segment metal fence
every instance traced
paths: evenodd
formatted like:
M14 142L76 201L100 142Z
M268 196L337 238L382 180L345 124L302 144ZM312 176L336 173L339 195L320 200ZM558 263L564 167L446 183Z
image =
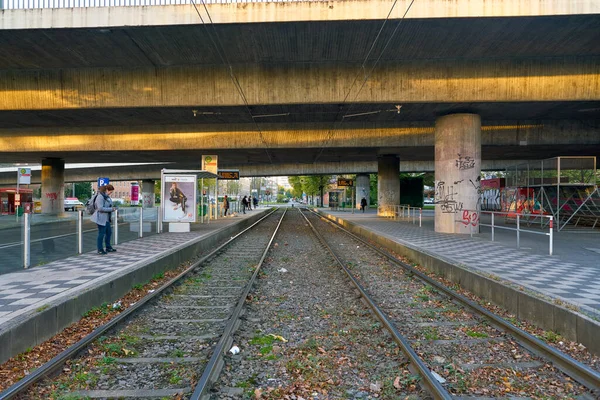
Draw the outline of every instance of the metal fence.
M418 207L413 207L409 205L389 205L387 206L378 206L378 216L391 219L397 221L412 222L413 225L418 223L419 227L422 227L422 208Z
M145 6L178 5L187 5L192 4L192 0L0 0L0 9L32 9L55 8L75 8L98 7L122 7ZM322 2L328 0L204 0L205 4L224 4L247 3L271 3L294 2ZM203 0L194 0L195 5L203 5Z
M470 233L472 238L474 233L478 233L480 226L491 228L491 240L495 241L495 229L514 231L516 236L516 245L519 250L521 247L521 233L541 235L548 236L549 255L553 255L553 233L554 217L551 215L539 215L510 212L478 211L476 210L462 210L478 216L474 224L469 224L471 231ZM499 219L509 220L517 225L513 228L505 225L498 224ZM490 224L484 223L480 220L482 215L487 215L491 216L491 220ZM523 225L530 227L540 223L540 230L523 229ZM463 222L461 219L454 222L458 222Z
M49 223L31 224L32 214L26 213L21 217L18 225L6 228L3 232L5 238L11 236L16 240L0 244L0 274L13 272L20 269L38 266L96 249L97 226L79 210L76 218L62 219ZM132 207L118 210L114 212L112 243L117 244L156 234L161 232L160 216L160 208L148 208ZM21 237L17 239L20 231Z

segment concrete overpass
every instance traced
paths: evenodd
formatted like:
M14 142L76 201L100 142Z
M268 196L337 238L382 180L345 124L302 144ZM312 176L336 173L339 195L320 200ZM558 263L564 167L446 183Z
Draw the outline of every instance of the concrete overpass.
M0 158L5 162L37 162L52 156L68 162L147 161L197 165L201 153L219 154L222 166L261 175L270 170L330 171L334 165L354 173L371 169L377 157L394 154L404 163L433 163L436 143L434 127L440 116L458 113L477 114L481 119L481 158L493 163L565 155L600 155L600 3L592 0L519 1L515 0L472 1L416 0L401 24L397 25L410 2L401 0L382 29L392 1L386 0L322 2L213 4L208 6L213 25L202 25L193 6L114 7L1 11L0 34ZM381 61L361 90L361 82L379 56ZM231 81L232 71L246 96L246 105ZM223 53L231 65L231 70L222 63ZM370 49L381 28L381 39Z

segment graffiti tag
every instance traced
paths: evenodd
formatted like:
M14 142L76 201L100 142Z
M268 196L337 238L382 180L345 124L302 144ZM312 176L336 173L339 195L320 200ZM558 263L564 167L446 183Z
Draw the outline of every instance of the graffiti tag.
M464 170L471 169L475 168L475 161L472 157L468 156L464 156L464 157L460 154L458 154L458 158L455 162L456 167L460 170Z

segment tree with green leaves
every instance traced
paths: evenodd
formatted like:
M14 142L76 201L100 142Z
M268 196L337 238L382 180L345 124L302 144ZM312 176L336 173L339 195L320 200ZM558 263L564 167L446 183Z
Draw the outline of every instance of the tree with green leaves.
M288 177L288 181L292 187L292 192L295 197L301 197L303 193L311 197L314 204L314 196L319 194L322 200L324 190L328 188L331 177L330 175L314 175L310 176L292 176Z
M79 182L75 183L65 184L64 189L64 194L65 198L70 197L77 197L80 201L85 201L92 196L92 186L91 182Z

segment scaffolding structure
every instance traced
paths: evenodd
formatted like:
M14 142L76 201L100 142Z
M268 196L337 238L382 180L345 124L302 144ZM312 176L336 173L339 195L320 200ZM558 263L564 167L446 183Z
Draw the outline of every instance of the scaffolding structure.
M598 173L596 167L596 157L590 156L572 157L568 156L529 162L515 166L506 171L506 187L503 200L505 211L513 211L517 213L524 213L532 216L532 220L542 215L553 215L556 223L556 229L559 231L567 227L600 227L600 192L598 188Z

